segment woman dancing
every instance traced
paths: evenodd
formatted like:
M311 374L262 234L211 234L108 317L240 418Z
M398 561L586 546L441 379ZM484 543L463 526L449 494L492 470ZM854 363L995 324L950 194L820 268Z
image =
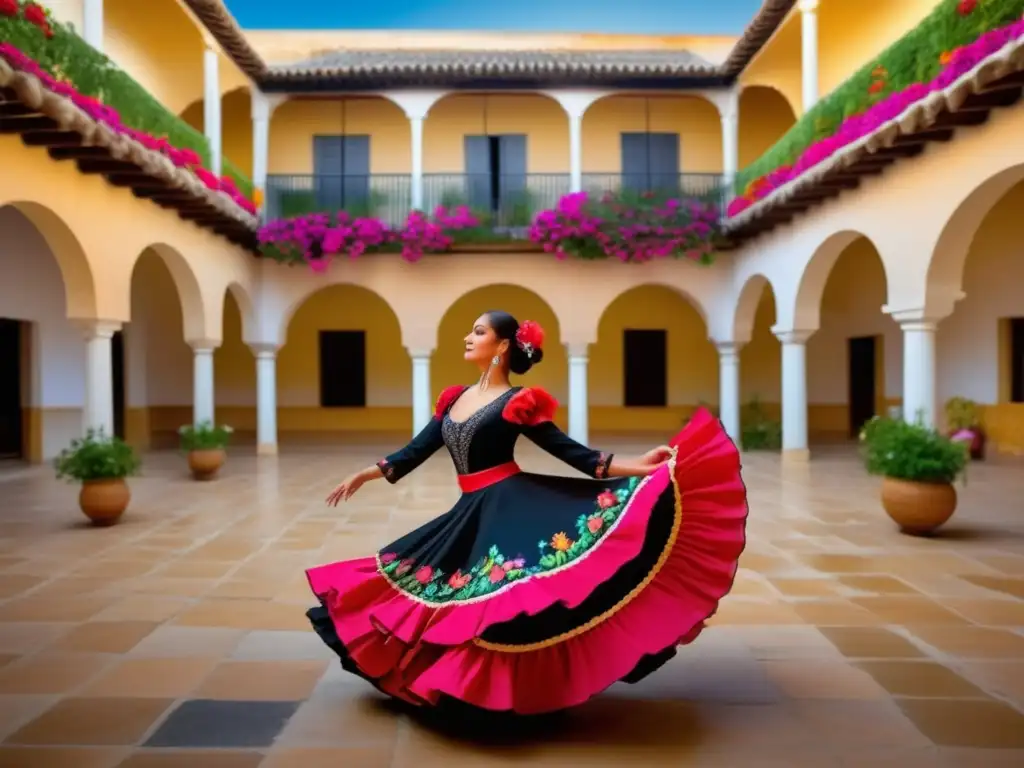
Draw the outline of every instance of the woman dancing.
M618 681L637 682L674 657L677 647L694 641L731 587L744 544L747 507L737 451L717 420L702 408L670 443L631 460L587 448L568 437L553 423L557 402L541 388L511 386L508 373L523 374L542 360L544 333L539 326L496 311L482 314L465 340L465 357L482 371L477 385L448 387L439 396L432 421L405 447L340 483L327 499L331 506L348 499L365 483L382 477L395 484L445 445L455 466L462 495L448 512L365 558L319 566L306 571L310 586L321 604L307 613L318 635L340 656L343 668L370 681L383 692L411 704L433 706L449 698L482 710L535 714L575 707ZM520 434L593 480L523 473L514 460L514 447Z

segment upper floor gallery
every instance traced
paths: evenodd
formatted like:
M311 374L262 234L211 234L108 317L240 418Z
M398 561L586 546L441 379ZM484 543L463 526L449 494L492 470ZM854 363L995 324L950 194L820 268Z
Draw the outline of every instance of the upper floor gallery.
M369 208L386 219L400 219L412 208L464 202L496 211L510 224L526 224L535 211L570 191L669 188L700 195L718 194L725 182L771 147L809 107L930 12L934 0L768 0L741 37L540 34L242 31L219 0L51 0L53 15L70 23L162 103L208 138L215 172L227 158L261 190L268 217L311 210Z

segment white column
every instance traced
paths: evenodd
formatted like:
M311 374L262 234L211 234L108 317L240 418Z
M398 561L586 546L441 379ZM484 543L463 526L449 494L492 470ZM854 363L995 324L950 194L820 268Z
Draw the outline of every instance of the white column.
M567 344L568 352L569 386L569 436L583 445L587 445L589 440L588 409L588 344Z
M113 335L122 327L120 322L97 320L83 322L82 326L85 333L85 351L86 359L85 382L85 399L83 419L84 432L90 429L101 430L108 436L114 435L112 350L111 343Z
M264 194L264 208L266 203L267 193L266 187L268 171L269 135L270 119L275 108L282 102L284 97L275 95L270 96L254 88L251 94L251 113L253 133L253 186Z
M914 423L920 420L925 427L934 428L937 422L937 398L935 338L937 323L929 320L908 320L900 323L904 335L903 370L904 383L903 406L903 417L906 422Z
M570 153L569 161L570 171L570 192L580 192L583 186L582 137L582 121L586 111L592 104L611 93L606 91L570 90L551 90L542 92L551 98L555 99L563 108L568 118Z
M214 423L214 393L215 389L214 374L214 352L216 345L209 341L191 342L194 353L193 370L193 423L197 425L204 422Z
M219 56L217 51L208 41L203 53L204 89L204 132L210 147L211 161L211 171L219 176L222 171L222 134L221 101L219 78Z
M728 200L733 197L732 186L738 171L739 155L739 90L735 88L720 102L723 145L723 174Z
M86 42L95 49L102 52L104 41L104 0L83 0L83 37Z
M430 362L432 350L409 350L412 361L412 394L413 416L413 435L418 434L429 422L432 417L431 386L430 375Z
M256 356L257 388L257 453L261 455L274 455L278 451L276 412L277 408L276 389L276 363L277 345L260 344L251 346Z
M818 50L818 22L817 13L819 0L800 0L799 4L802 26L802 87L803 113L805 114L817 103L819 95Z
M808 406L806 368L806 342L814 331L791 330L787 331L774 331L782 346L782 445L784 461L805 461L809 458L807 416Z
M410 120L411 138L411 205L414 210L422 210L424 205L423 172L423 129L425 116L411 116Z
M423 180L423 137L424 123L431 108L447 94L443 91L397 91L395 92L385 92L380 94L394 103L404 111L410 123L411 146L410 201L413 209L421 210L425 207Z
M741 434L740 411L740 395L739 352L743 345L736 342L725 342L716 344L719 352L720 368L720 390L719 401L720 419L727 434L739 447Z
M570 163L570 192L578 192L582 190L582 113L569 113Z

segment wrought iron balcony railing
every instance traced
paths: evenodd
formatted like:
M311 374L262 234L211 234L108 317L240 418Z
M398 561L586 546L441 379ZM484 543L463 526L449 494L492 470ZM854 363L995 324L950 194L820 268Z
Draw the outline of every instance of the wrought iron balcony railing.
M485 224L500 232L523 234L539 211L555 207L559 199L570 192L570 175L566 173L532 174L504 174L429 173L423 176L422 208L428 213L442 206L450 209L462 205L468 206ZM412 182L409 174L334 175L324 174L269 175L266 186L264 215L267 220L310 213L345 211L354 216L372 216L399 227L412 211ZM651 173L647 174L589 173L583 175L583 189L591 194L654 194L660 197L674 196L724 205L726 193L723 177L716 174Z
M583 189L593 195L612 193L652 194L661 197L675 197L685 200L698 200L723 206L727 190L723 176L718 174L661 172L653 171L644 173L583 173L582 184Z
M339 174L268 175L265 196L265 216L267 220L313 213L345 211L353 216L375 217L397 226L406 220L411 209L411 175L405 174L343 175Z

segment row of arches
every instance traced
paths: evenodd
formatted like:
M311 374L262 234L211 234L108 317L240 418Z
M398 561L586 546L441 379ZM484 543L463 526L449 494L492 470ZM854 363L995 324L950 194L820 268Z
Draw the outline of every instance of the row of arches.
M96 258L85 258L78 231L58 210L31 199L3 207L5 273L20 275L0 298L0 317L39 324L28 336L32 360L18 358L28 405L61 409L67 426L81 397L65 385L82 377L51 374L69 370L82 332L67 319L122 320L128 382L136 376L131 360L147 359L146 384L128 384L125 405L131 411L132 391L148 393L140 407L153 424L181 423L191 403L191 346L216 347L216 399L229 419L254 420L255 350L277 357L279 405L306 411L294 424L324 422L311 375L319 367L317 341L321 330L364 331L367 408L392 409L360 417L367 428L407 426L411 393L410 356L430 359L431 391L460 378L457 343L471 319L494 305L548 324L552 349L535 380L567 400L569 355L589 357L587 400L593 429L666 429L697 401L714 402L719 387L715 343L739 347L741 398L758 397L770 411L782 401L777 333L815 331L808 342L808 400L810 431L841 435L853 427L848 411L865 397L853 391L851 339L861 339L859 381L874 382L873 413L900 402L905 383L896 298L916 278L922 313L935 296L964 295L938 332L939 396L965 395L992 406L1014 406L1013 338L1006 324L1024 315L1021 299L1008 288L1020 284L1020 262L1012 256L1016 233L1012 213L1024 200L1024 163L994 173L972 189L954 194L951 216L917 232L918 242L935 243L936 251L892 251L892 241L903 230L865 215L862 231L839 226L787 262L768 239L763 251L705 269L675 262L642 266L567 264L539 256L440 258L409 266L381 257L338 266L327 278L265 264L259 290L224 278L210 279L178 248L152 241L129 261L98 273ZM628 375L627 331L660 331L665 335L664 396L646 410L623 411ZM114 318L99 309L115 289L127 286L131 307ZM834 208L806 225L811 234L837 222ZM352 411L327 421L347 429ZM878 188L863 196L869 202L890 188ZM60 307L39 320L43 305ZM58 341L48 342L57 326L62 327ZM1004 428L1012 444L1015 427ZM49 343L57 353L39 352Z

